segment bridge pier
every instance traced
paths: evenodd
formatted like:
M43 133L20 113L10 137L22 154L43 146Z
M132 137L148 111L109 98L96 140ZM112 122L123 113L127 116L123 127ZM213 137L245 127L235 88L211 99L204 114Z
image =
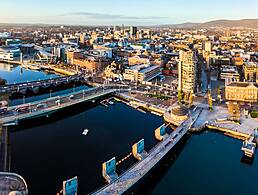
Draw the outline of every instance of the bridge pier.
M0 171L5 172L9 172L10 170L10 139L8 126L1 124L0 127Z
M141 160L143 160L147 155L147 153L144 149L144 139L141 140L132 146L132 153L135 158L140 161Z
M116 159L114 156L113 158L107 161L102 164L102 175L107 182L110 183L117 178L118 178L118 176L116 172Z
M155 138L159 141L163 141L164 139L164 135L166 134L165 129L166 131L166 127L164 123L163 125L156 129L155 132Z

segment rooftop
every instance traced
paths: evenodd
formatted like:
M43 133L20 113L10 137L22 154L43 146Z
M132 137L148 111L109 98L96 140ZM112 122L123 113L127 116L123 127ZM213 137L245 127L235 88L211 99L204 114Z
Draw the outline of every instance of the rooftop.
M233 82L227 85L227 86L244 87L253 86L258 87L258 85L256 83L246 82Z

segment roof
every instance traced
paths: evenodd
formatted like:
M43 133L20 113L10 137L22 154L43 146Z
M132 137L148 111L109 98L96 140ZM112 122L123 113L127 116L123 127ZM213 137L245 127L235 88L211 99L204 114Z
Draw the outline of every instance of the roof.
M184 116L188 114L188 108L182 105L179 105L177 106L172 109L172 113L175 115L180 116Z
M7 51L14 50L18 50L19 48L15 46L1 46L0 49L0 51Z
M244 87L253 86L258 87L258 85L256 83L244 82L234 82L229 84L226 86L239 87Z

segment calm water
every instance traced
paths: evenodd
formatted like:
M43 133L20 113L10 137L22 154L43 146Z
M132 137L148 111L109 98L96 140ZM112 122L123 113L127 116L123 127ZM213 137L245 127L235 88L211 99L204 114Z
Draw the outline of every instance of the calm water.
M20 66L13 65L13 66L6 64L0 63L0 78L6 79L7 81L7 83L17 83L31 81L41 80L45 79L54 78L58 76L58 75L50 73L35 71L24 69L22 69L22 71Z
M55 194L62 188L62 181L75 176L79 177L79 194L89 193L104 184L101 175L101 163L115 156L119 160L130 152L132 144L144 138L147 152L156 142L154 136L154 129L162 123L162 118L140 112L119 103L107 108L101 106L80 108L76 108L71 112L61 113L55 119L48 121L36 121L32 127L30 122L11 133L11 170L20 174L26 179L29 186L29 192L33 195L48 195ZM180 144L178 149L170 154L133 192L141 194L177 194L181 195L190 194L215 194L257 194L258 166L256 158L252 165L242 163L241 141L236 140L213 132L207 132L199 135L193 135ZM7 79L10 83L15 82L48 78L56 75L48 75L42 72L26 71L20 75L18 66L11 73L5 70L0 70L0 77ZM135 162L131 157L126 163L117 167L119 174ZM34 101L49 95L45 94L41 97L32 97L25 101ZM87 136L81 135L85 128L90 129ZM22 100L15 100L12 104L18 104ZM61 94L65 92L56 92Z
M241 162L242 153L241 148L242 142L213 132L207 132L200 135L191 136L179 155L173 163L168 163L165 173L161 176L159 181L155 182L150 190L150 194L176 194L180 195L189 194L203 195L208 194L214 195L223 194L257 194L258 190L258 186L256 184L258 177L258 168L257 159L254 159L252 166ZM256 156L258 155L256 151Z
M43 80L58 77L58 75L51 73L35 71L23 69L21 72L21 67L16 65L12 65L0 63L0 78L6 79L8 84L9 83L19 83L29 81ZM50 94L44 94L40 95L29 97L18 99L14 99L16 100L9 101L10 106L37 101L41 99L49 98ZM52 92L51 97L57 96L73 92L74 91L78 91L84 89L88 89L88 87L84 86L79 86L81 87L76 87L73 89L69 89L60 91Z
M11 134L11 144L12 170L24 176L28 183L31 194L54 194L61 188L62 180L75 176L79 177L79 186L80 194L88 193L102 185L103 181L101 177L101 163L115 156L119 159L126 155L130 152L131 145L142 138L145 138L147 150L156 143L153 136L153 130L163 122L160 118L149 114L144 114L119 103L108 108L98 106L84 112L32 128L25 128ZM176 153L176 157L170 162L169 160L159 165L158 169L148 176L147 181L142 183L136 190L146 194L249 194L257 194L258 187L255 183L258 178L258 166L256 158L251 166L241 162L242 153L240 149L242 142L213 132L207 132L199 135L192 135L185 144L180 144L181 150ZM128 165L118 166L118 172L124 171ZM90 129L87 136L82 136L82 131L86 128Z
M117 103L108 109L102 106L98 106L89 110L68 117L35 127L22 129L11 134L11 147L12 171L19 173L25 178L28 183L31 194L43 195L50 194L54 194L61 189L62 181L74 176L78 176L80 193L90 192L99 187L103 184L101 173L101 167L103 162L110 159L115 156L118 160L130 153L131 146L144 137L147 150L155 144L154 131L158 126L162 124L162 119L150 114L145 114L119 103ZM89 129L88 136L83 136L82 133L85 128ZM118 171L121 172L126 168L126 165L118 167Z

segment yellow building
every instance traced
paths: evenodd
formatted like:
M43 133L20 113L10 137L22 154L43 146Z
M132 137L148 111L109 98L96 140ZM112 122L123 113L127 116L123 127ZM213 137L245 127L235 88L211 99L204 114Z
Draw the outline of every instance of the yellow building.
M130 57L128 58L128 62L129 66L133 66L139 64L149 64L150 62L151 61L147 58L142 58L138 56L133 56L135 57Z
M254 62L246 62L244 65L244 72L245 80L248 81L252 81L258 83L258 64Z
M100 59L91 58L88 58L84 59L75 59L73 60L73 64L87 69L88 71L92 72L96 72L103 69L108 63L107 61L103 61Z
M225 91L225 96L226 100L234 101L247 102L257 102L258 100L258 88L257 84L255 84L248 82L234 82L227 85L226 84Z
M154 78L161 74L161 70L160 66L156 65L145 65L141 64L143 65L138 65L129 67L125 69L125 71L123 75L124 79L127 80L138 82L149 81Z

